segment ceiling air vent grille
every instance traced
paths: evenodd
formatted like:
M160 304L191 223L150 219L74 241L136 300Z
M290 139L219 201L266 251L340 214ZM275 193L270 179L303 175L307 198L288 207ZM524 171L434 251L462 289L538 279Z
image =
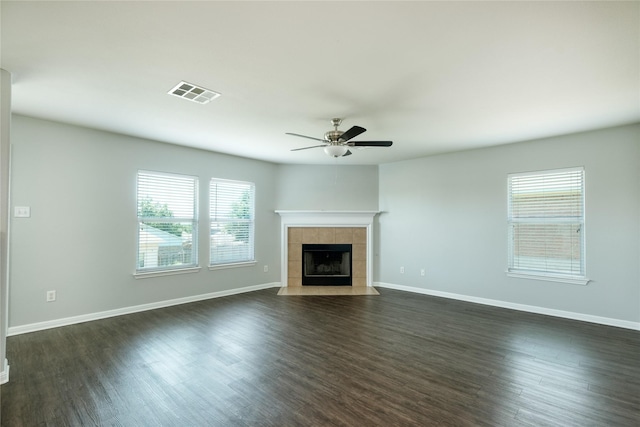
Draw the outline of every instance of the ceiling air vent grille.
M186 82L182 81L168 92L168 94L202 104L205 104L220 96L220 94L211 90Z

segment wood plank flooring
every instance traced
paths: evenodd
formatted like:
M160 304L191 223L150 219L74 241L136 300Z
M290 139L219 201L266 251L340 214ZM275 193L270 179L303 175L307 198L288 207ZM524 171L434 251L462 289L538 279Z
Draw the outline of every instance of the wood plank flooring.
M11 365L10 382L1 387L1 426L453 426L640 426L640 332L525 313L380 288L380 296L323 296L277 297L277 288L255 292L26 334L7 338L7 353Z

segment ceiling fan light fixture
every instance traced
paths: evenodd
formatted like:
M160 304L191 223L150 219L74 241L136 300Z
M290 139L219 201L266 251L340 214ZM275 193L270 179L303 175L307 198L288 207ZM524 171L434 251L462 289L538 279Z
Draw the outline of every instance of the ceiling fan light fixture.
M329 145L325 147L324 148L325 153L332 157L341 157L346 154L348 150L348 146L338 145Z

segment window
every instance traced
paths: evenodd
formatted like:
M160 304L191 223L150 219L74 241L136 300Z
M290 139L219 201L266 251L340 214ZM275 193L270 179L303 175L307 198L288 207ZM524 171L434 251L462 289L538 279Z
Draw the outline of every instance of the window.
M585 276L584 213L584 168L572 168L559 170L530 173L512 174L508 176L508 226L509 248L508 272L515 276L536 276L552 280L584 284L588 282Z
M224 265L254 262L254 207L255 187L253 183L246 182L222 180L213 178L210 182L210 266L214 267Z
M197 201L198 181L197 177L143 171L139 171L137 180L138 251L136 273L170 271L197 267L198 261L197 246Z

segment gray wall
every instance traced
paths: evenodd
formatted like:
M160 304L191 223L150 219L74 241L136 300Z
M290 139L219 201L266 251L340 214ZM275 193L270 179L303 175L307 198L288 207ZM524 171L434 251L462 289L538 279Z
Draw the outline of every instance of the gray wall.
M377 249L379 256L375 278L377 282L508 302L633 322L640 320L640 124L502 146L380 165L380 210ZM586 274L592 281L586 286L512 278L505 276L507 257L506 194L508 173L584 166L586 183ZM420 276L421 268L426 268L426 276ZM400 266L405 266L405 274L400 274Z
M325 166L303 165L279 165L278 170L277 185L279 189L277 203L278 209L287 210L378 210L378 166L343 166L339 165Z
M12 218L11 267L9 327L81 315L279 281L279 216L273 212L276 208L276 164L224 155L14 115L12 134L12 206L31 206L31 218ZM197 273L141 279L133 278L136 255L136 176L138 169L197 175L200 183L200 236L208 236L208 182L211 177L251 181L256 183L256 266L209 271L207 239L201 238L199 247L201 271ZM57 302L45 303L46 290L57 290ZM269 273L263 273L263 265L269 265Z

